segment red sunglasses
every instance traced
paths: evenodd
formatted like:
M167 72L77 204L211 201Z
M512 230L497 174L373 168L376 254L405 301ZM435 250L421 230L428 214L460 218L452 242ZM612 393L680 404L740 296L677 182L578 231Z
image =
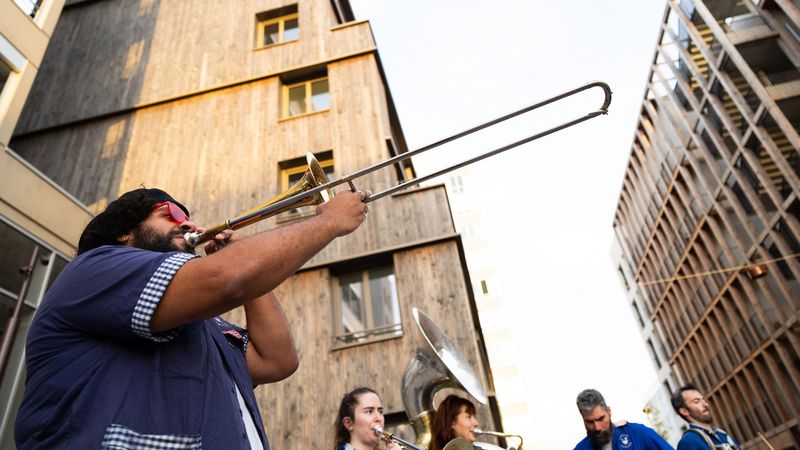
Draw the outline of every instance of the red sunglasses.
M154 210L158 209L164 206L168 206L169 218L170 220L178 224L185 222L190 220L188 215L178 206L176 204L169 201L164 201L154 206L153 209Z

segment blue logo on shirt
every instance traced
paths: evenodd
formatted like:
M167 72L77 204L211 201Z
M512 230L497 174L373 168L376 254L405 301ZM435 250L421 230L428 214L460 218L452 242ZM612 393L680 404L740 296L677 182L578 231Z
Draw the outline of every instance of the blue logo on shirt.
M630 437L626 434L621 434L619 437L620 448L629 448L633 445L632 444Z

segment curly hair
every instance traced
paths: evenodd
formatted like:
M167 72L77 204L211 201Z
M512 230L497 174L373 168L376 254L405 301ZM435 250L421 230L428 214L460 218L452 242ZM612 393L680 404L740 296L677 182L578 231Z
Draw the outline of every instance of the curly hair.
M476 410L474 404L468 400L454 395L449 395L439 406L434 417L432 425L432 434L430 450L440 450L444 448L448 442L455 438L454 432L452 425L458 416L463 410L472 415L476 415Z
M120 245L119 237L137 228L140 223L149 216L154 205L164 201L169 201L176 204L189 216L188 210L181 204L176 201L167 193L159 189L138 188L124 194L109 204L106 209L91 220L82 232L78 245L78 255L93 249L106 245Z
M343 444L350 442L350 432L344 425L343 421L346 416L354 420L355 410L359 403L360 396L367 393L371 393L381 397L373 389L366 387L361 387L355 389L348 393L342 398L334 427L335 431L334 450L338 450Z

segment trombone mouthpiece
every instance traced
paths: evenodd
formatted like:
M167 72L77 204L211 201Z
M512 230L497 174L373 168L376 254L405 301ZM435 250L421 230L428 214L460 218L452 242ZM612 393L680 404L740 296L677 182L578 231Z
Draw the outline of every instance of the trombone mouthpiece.
M194 247L197 245L200 234L195 232L186 232L183 237L189 246Z
M376 426L372 428L372 430L376 436L379 436L383 434L383 428L380 426Z
M493 431L485 430L478 428L472 429L474 434L503 437L508 436L506 434Z

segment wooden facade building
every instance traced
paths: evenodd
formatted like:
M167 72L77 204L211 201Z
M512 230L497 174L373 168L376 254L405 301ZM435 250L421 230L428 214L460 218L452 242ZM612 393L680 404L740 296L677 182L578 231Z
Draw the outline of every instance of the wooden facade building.
M620 271L632 296L632 305L663 383L659 395L666 396L684 383L694 383L707 395L716 422L748 448L768 448L765 439L776 449L800 448L800 263L800 136L800 13L796 1L669 0L667 4L613 226L622 249ZM669 405L661 414L673 414Z
M82 228L92 215L88 208L16 153L9 143L35 79L64 4L64 0L0 0L0 175L0 284L0 449L14 448L13 431L17 409L25 382L24 358L25 336L46 289L59 273L74 252Z
M195 222L209 226L248 210L285 190L298 176L305 152L313 152L334 179L407 150L368 21L355 21L347 0L75 0L67 2L12 141L17 153L96 212L120 194L141 185L164 188L191 209ZM418 307L439 324L473 367L492 398L493 388L459 235L455 232L444 185L408 190L371 204L368 221L356 232L331 244L278 289L302 359L299 370L287 380L256 389L272 449L332 448L333 423L340 398L351 389L366 384L381 393L388 416L388 426L413 439L404 417L400 388L404 368L424 342L413 321L410 309ZM357 180L355 184L377 191L414 176L410 162ZM306 206L242 230L246 234L277 227L311 213ZM481 406L478 417L487 429L500 429L496 408Z

